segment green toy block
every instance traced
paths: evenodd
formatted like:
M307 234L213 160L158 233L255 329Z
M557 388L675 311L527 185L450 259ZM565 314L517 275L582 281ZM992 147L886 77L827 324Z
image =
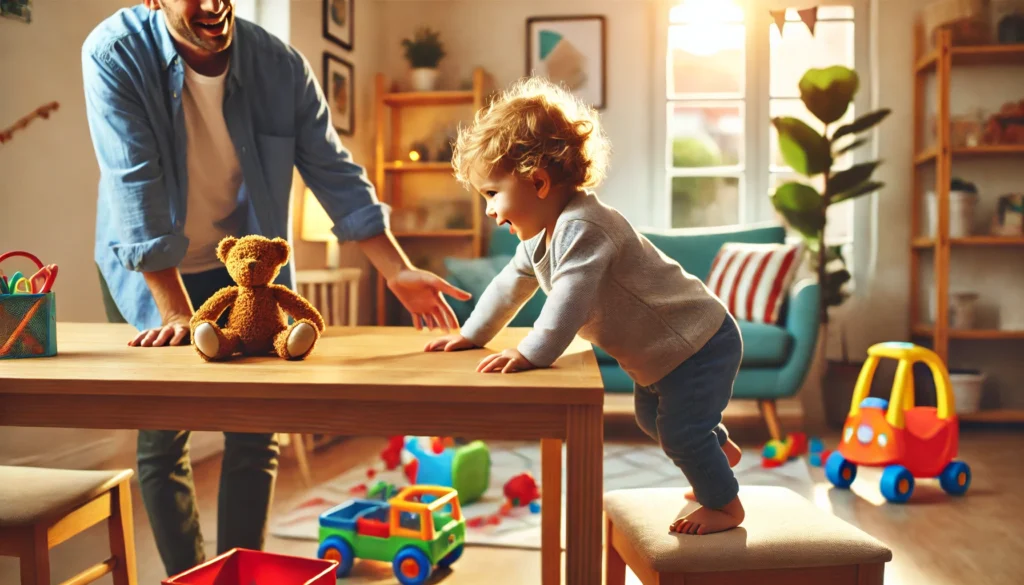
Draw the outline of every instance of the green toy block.
M460 502L464 504L469 504L481 498L487 490L489 485L491 464L489 450L486 444L482 441L477 440L455 448L454 456L452 462L452 486L457 490Z

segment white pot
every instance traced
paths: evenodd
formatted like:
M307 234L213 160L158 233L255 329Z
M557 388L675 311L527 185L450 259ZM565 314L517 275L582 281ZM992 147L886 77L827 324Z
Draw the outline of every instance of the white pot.
M955 410L956 414L968 414L979 411L986 376L980 373L968 372L954 372L949 373L951 388L954 396Z
M431 91L436 88L438 73L437 68L415 68L411 70L411 80L412 88L416 91Z
M972 236L976 204L978 199L978 194L965 191L950 191L949 226L949 236L955 238ZM935 238L937 228L937 199L934 192L929 191L926 195L926 199L928 222L928 235Z

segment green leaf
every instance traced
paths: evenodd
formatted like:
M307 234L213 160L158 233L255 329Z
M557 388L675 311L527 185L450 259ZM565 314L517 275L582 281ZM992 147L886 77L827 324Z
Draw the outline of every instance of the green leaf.
M815 189L805 184L793 182L787 182L777 188L771 198L772 203L776 210L783 215L789 225L816 247L816 243L825 224L825 218L822 198Z
M834 141L848 134L853 134L865 131L880 123L892 112L887 107L873 112L871 112L857 118L849 124L839 127L833 135L832 140Z
M809 111L825 124L829 124L838 120L845 114L853 97L859 89L859 76L855 71L843 66L833 66L822 69L812 68L807 71L798 83L802 101Z
M831 198L844 193L862 184L870 178L875 169L880 164L879 160L855 165L849 168L834 174L829 179L827 187L827 196Z
M830 204L834 204L849 200L875 191L880 189L884 186L883 182L868 181L851 190L840 194L830 200Z
M830 162L830 151L828 141L816 131L800 119L792 117L777 117L772 119L773 124L778 132L779 147L785 162L797 172L807 176L813 176L826 170Z
M837 158L850 151L866 143L868 139L862 138L855 140L846 146L840 149L835 153L834 157Z

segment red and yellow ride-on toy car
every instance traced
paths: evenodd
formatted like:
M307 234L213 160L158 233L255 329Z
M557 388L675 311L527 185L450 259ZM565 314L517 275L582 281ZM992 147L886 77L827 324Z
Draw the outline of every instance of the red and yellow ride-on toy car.
M843 429L840 445L827 460L825 467L826 476L837 488L848 488L854 480L858 466L884 467L880 485L882 495L890 502L903 503L910 498L917 478L938 478L943 490L952 495L963 495L971 483L971 470L965 462L957 461L959 426L947 369L937 354L926 348L905 342L885 342L871 346L857 381L848 417ZM933 375L937 401L937 407L915 406L912 367L917 362L925 362ZM889 402L882 398L868 397L871 381L881 358L897 359L898 363Z

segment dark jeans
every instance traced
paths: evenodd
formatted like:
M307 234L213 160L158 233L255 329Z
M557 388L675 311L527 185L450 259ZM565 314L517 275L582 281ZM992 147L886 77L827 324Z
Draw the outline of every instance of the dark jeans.
M714 509L722 508L738 495L738 483L721 447L728 439L728 433L722 422L722 414L732 395L733 385L743 355L743 344L737 324L728 314L718 332L696 353L659 381L649 386L634 385L635 417L641 429L659 443L667 455L681 470L692 486L696 500L704 506Z
M159 553L169 577L205 562L204 543L201 532L189 450L190 431L166 430L140 430L138 434L137 453L141 493ZM218 501L217 555L236 547L261 550L264 543L278 465L279 446L274 434L226 433ZM225 268L191 275L183 275L183 281L195 309L222 287L234 285ZM112 322L124 322L101 274L100 279L108 320Z

